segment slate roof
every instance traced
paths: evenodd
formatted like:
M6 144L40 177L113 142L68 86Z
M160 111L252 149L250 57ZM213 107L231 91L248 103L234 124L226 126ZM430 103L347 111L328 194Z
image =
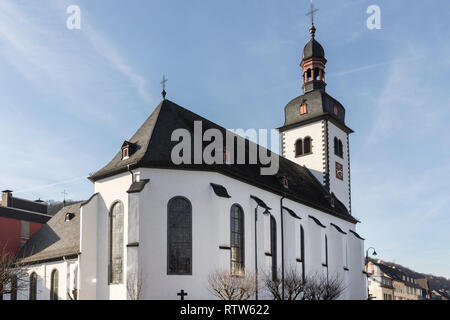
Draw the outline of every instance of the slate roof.
M323 48L321 44L313 38L306 44L303 50L302 59L307 59L313 57L325 58L325 53Z
M19 251L18 256L23 263L30 263L54 259L78 254L80 251L80 208L83 202L79 202L63 208L44 225L40 230L35 233ZM65 221L66 213L72 213L74 217L69 221Z
M279 128L280 132L287 130L300 124L315 121L320 118L329 119L345 131L351 134L353 131L345 125L345 109L342 104L323 90L312 90L290 101L285 108L285 122L283 127ZM300 115L300 105L306 102L307 108L307 114ZM334 115L334 106L338 107L338 115Z
M0 206L0 217L8 218L12 219L21 220L38 223L43 224L50 220L52 216L45 214L27 210L12 207L8 207Z
M414 278L417 278L405 270L402 270L395 268L390 267L386 265L378 263L373 263L376 265L380 268L380 270L392 279L406 284L409 286L417 288L421 288L422 287L418 284L414 284L414 283L403 280L403 275L416 279Z
M279 171L277 175L267 176L260 175L261 164L252 165L248 164L221 165L191 164L174 165L171 159L172 148L180 142L171 142L172 131L182 128L191 133L192 145L194 145L194 121L202 121L202 133L209 129L217 129L222 132L223 136L226 137L226 129L168 100L163 100L139 129L128 141L136 145L136 151L126 159L122 160L120 149L114 158L104 167L92 175L89 179L95 181L140 167L155 168L199 170L218 172L280 195L285 195L290 199L329 213L346 220L355 223L359 222L350 215L345 207L340 201L336 201L334 209L332 208L329 201L326 197L328 193L322 185L314 177L308 169L277 155L279 162ZM286 176L289 181L289 189L283 187L281 176ZM246 149L246 159L248 159L249 145L256 146L251 142L245 139ZM194 163L192 154L190 163ZM203 147L210 143L204 142ZM263 147L256 145L257 149Z

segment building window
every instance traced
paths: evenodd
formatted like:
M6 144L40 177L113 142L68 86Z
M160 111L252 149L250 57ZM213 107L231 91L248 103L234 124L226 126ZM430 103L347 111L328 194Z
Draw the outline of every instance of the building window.
M109 284L118 284L123 282L123 262L124 240L124 210L122 202L118 201L113 206L110 211L110 221L109 225L110 229L109 246Z
M36 300L37 296L37 275L34 271L30 276L29 291L29 300Z
M188 275L192 274L192 207L190 202L186 199L182 197L175 197L168 202L168 242L167 246L168 258L168 274L173 274Z
M51 276L50 296L50 300L58 300L58 289L59 275L57 270L56 269L52 271Z
M300 255L302 263L302 278L304 282L305 280L305 247L304 234L304 230L303 226L300 226Z
M277 236L276 221L274 217L270 215L270 233L271 245L272 265L272 280L277 280Z
M306 154L310 154L311 152L311 139L310 137L306 137L304 140L304 153Z
M30 223L29 221L25 221L21 220L21 238L26 240L29 239L30 235Z
M17 300L18 281L18 280L16 275L12 275L10 283L11 283L10 298L10 300Z
M340 156L338 157L343 158L343 144L341 140L336 137L334 139L334 151L335 155Z
M307 113L307 105L304 103L300 105L300 115L308 114Z
M333 112L337 117L338 113L338 107L335 105L333 109Z
M122 159L127 159L129 156L129 150L128 145L126 148L125 146L122 150Z
M324 252L325 256L324 257L324 266L328 267L328 240L327 235L325 235L324 248Z
M231 248L231 275L240 275L244 273L245 262L244 257L244 215L243 211L240 206L236 205L231 206L230 222L231 240L230 238Z
M302 156L303 154L303 143L302 139L298 139L295 144L295 153L296 157Z
M298 139L295 143L295 156L298 157L305 155L311 154L312 153L311 148L311 143L312 139L309 137L307 137L303 139Z

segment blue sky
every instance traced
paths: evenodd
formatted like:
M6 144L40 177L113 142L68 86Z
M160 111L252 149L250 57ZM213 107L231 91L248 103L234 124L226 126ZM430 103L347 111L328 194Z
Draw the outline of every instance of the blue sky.
M71 199L87 199L93 191L93 185L85 178L109 161L120 148L122 142L133 134L160 101L160 81L164 73L168 78L168 98L228 128L275 128L283 125L283 108L293 98L301 94L299 61L303 47L309 39L309 21L305 14L309 8L308 0L273 1L255 0L202 1L198 0L122 1L9 0L0 2L0 131L3 154L0 160L0 187L14 190L18 197L62 200L62 190L67 190ZM315 4L320 10L316 18L317 38L325 48L327 60L327 91L347 107L347 124L356 132L351 136L352 196L353 214L362 221L357 230L367 239L366 246L375 246L381 258L398 262L422 272L429 272L450 277L450 211L450 161L449 101L448 97L450 62L450 2L418 0L350 1L316 0ZM370 30L366 28L367 6L377 3L381 8L382 30ZM81 30L66 29L66 7L75 3L81 7Z

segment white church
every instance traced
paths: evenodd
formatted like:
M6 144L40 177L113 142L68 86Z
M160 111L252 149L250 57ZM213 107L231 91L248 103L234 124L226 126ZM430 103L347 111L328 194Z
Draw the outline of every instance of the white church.
M344 283L345 290L339 299L367 299L367 293L364 269L364 240L356 231L358 220L352 215L351 200L349 136L353 131L345 124L345 107L326 92L325 71L326 60L323 47L315 39L315 28L312 24L311 39L304 48L301 64L303 94L289 102L285 108L285 124L280 128L282 156L276 155L280 167L275 175L261 175L261 164L236 164L235 145L222 146L225 163L209 164L195 161L195 153L182 164L173 164L171 154L178 141L172 141L172 133L179 128L194 135L194 122L201 121L203 130L216 129L226 135L227 130L165 98L165 90L162 101L130 139L117 145L118 153L107 165L88 178L94 183L94 193L89 200L65 207L29 240L20 253L29 273L29 289L17 292L18 300L112 299L123 300L132 299L130 292L139 292L139 299L197 300L216 299L208 289L208 276L216 270L271 272L274 277L280 277L280 270L294 268L301 276L315 273L338 276ZM245 156L256 145L245 140ZM261 291L258 299L265 299ZM12 299L5 293L4 299Z

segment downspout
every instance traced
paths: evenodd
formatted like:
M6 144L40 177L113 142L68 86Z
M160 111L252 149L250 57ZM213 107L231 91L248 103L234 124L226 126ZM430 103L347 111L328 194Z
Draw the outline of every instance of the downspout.
M281 263L282 271L282 300L286 299L285 298L285 283L284 278L285 274L284 257L284 231L283 206L283 200L285 199L285 195L283 195L280 200L280 208L281 228L281 251L282 259Z
M127 165L127 170L130 172L132 181L131 182L132 185L134 182L134 174L130 168L130 164Z

